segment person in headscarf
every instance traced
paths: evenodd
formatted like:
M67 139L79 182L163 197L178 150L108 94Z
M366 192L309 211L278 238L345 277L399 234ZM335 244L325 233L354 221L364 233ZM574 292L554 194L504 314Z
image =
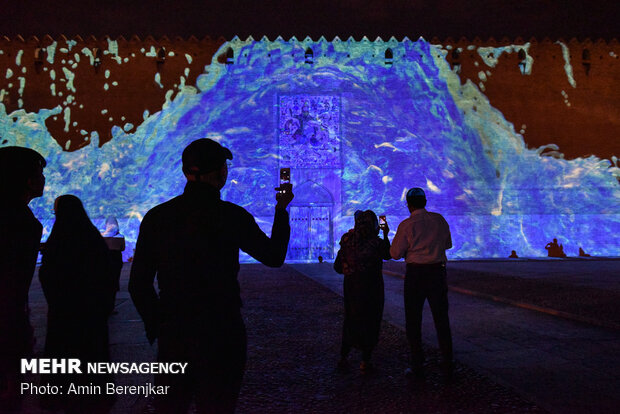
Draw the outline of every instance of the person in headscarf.
M114 283L110 276L108 248L102 236L90 220L79 198L72 195L64 195L57 198L54 205L56 220L43 250L39 277L48 306L47 331L44 352L47 358L80 358L83 367L88 362L109 362L108 316L111 310L109 298L113 291ZM51 398L42 400L42 405L51 408L65 407L68 412L91 412L93 404L102 405L106 401L97 401L96 395L78 396L70 396L65 394L66 398ZM68 383L101 385L109 381L109 376L82 374L72 375L51 375L42 379L42 383L52 383L56 385L63 385L63 389L68 390Z
M360 365L361 372L366 372L371 368L370 361L372 352L378 342L384 304L384 288L382 272L383 260L390 260L390 243L388 238L389 228L386 224L383 230L383 240L378 236L379 228L377 217L371 210L355 212L355 227L341 237L339 250L334 265L335 271L344 275L344 300L345 312L341 351L340 368L348 367L347 359L352 347L362 350L362 361Z

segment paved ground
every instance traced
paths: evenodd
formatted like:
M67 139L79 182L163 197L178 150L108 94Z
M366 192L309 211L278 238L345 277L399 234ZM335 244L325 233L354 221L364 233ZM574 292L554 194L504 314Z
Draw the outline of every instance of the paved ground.
M451 262L450 277L450 289L456 292L468 294L550 314L597 326L620 330L620 259L537 259L529 260L461 261ZM384 270L387 274L401 276L405 271L404 262L391 261L385 263Z
M558 413L585 413L618 412L620 399L620 331L601 328L546 314L451 291L449 295L451 306L450 312L455 346L455 357L460 361L501 383L514 389L548 411ZM502 284L502 277L523 276L534 281L547 282L551 279L560 285L577 285L596 288L609 286L609 290L619 293L620 261L543 261L450 262L449 267L453 274L465 271L494 275L494 281L488 283L490 289ZM402 279L392 276L404 270L403 263L392 262L386 266L392 270L391 275L384 277L386 294L385 319L396 326L404 326L404 312L402 296ZM309 265L294 265L296 269L318 281L339 294L342 290L341 276L332 271L330 263ZM423 331L425 341L430 344L437 344L430 311L427 305L424 316Z
M450 263L452 269L465 270L476 272L483 272L532 279L571 284L578 286L590 287L614 290L620 292L620 259L576 258L561 259L549 258L541 258L539 259L526 259L471 261L455 261Z
M406 412L445 413L516 413L545 411L522 394L489 378L482 369L472 368L469 356L478 354L482 360L484 352L479 349L464 349L457 340L457 368L454 383L444 384L438 370L438 354L432 347L427 348L429 378L423 383L408 381L402 374L408 359L406 339L398 321L398 310L388 299L385 320L395 320L397 324L383 323L380 344L373 356L378 370L368 375L361 375L357 366L359 355L351 355L351 370L342 373L335 369L339 349L342 315L342 300L340 296L298 272L291 266L273 270L257 265L243 265L240 278L245 306L243 312L248 325L249 359L238 409L239 413L391 413ZM112 358L116 361L148 361L154 358L154 350L145 340L142 324L126 292L128 266L124 267L122 288L117 301L117 313L110 320ZM46 304L36 277L29 296L37 341L36 353L41 354L45 329ZM152 413L150 400L140 396L121 396L112 409L113 413ZM331 270L331 264L296 266L294 267L336 288L342 281ZM118 385L141 385L152 380L149 376L120 375L115 379ZM39 413L37 397L26 398L23 413ZM388 298L395 297L399 279L386 277ZM461 327L454 330L458 338L462 336ZM458 301L453 301L453 308L458 308ZM487 325L490 331L498 327ZM481 338L488 333L480 332Z

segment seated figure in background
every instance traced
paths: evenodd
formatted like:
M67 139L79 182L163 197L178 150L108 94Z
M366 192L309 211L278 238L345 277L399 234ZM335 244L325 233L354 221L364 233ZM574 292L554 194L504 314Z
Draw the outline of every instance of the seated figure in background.
M548 252L548 257L555 257L562 258L566 257L566 255L563 250L563 245L558 243L556 238L554 238L552 242L546 243L548 244L544 247Z
M591 255L586 253L585 252L582 247L579 247L579 257L591 257Z

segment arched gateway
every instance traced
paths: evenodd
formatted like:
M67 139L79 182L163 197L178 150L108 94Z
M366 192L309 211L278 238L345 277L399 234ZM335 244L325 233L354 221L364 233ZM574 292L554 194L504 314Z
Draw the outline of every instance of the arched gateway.
M290 207L291 238L289 244L287 260L298 261L316 261L319 255L328 260L333 258L333 232L332 219L334 202L331 194L326 188L312 181L307 181L293 189L296 197Z

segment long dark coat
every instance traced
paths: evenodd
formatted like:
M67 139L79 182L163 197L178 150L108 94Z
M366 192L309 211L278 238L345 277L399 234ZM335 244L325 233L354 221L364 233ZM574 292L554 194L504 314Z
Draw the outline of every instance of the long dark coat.
M47 358L79 358L85 370L87 362L104 362L109 361L108 317L111 311L109 298L114 292L114 282L109 269L109 251L104 241L92 224L88 223L91 227L85 231L52 233L43 251L39 277L48 305L47 329L44 352ZM65 386L69 383L101 385L110 380L110 376L96 375L88 375L84 373L73 375L52 375L42 378L42 382L52 383Z
M391 257L389 252L390 246L389 240L375 236L365 239L358 236L355 231L352 230L342 236L340 243L340 248L334 264L334 269L339 273L344 274L344 300L345 314L343 330L343 342L362 350L371 350L377 345L384 306L384 289L382 271L383 260L389 260Z
M103 240L63 240L52 246L47 245L43 253L39 276L48 305L48 321L45 348L45 353L51 357L79 357L86 360L103 361L108 360L108 335L107 320L109 313L109 298L112 293L113 285L108 268L108 249Z

